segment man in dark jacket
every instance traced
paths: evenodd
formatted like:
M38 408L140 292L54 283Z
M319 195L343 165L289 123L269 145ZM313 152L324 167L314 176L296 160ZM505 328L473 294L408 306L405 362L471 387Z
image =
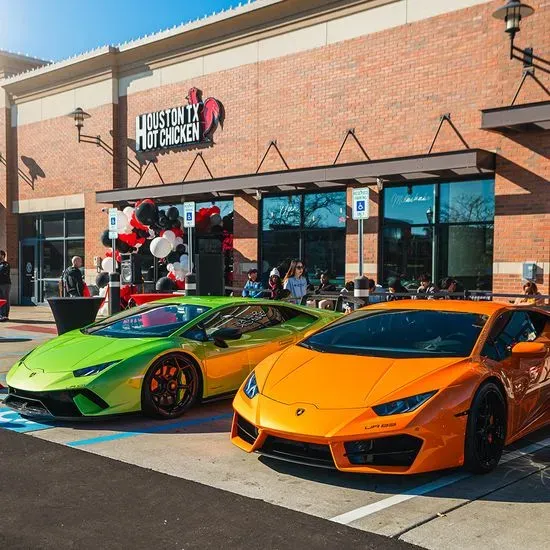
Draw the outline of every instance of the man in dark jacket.
M84 287L84 283L81 270L79 269L83 266L82 258L78 256L74 256L71 261L72 265L63 272L62 278L64 295L72 297L79 297L83 296Z
M4 250L0 250L0 299L6 300L6 304L0 309L0 321L4 322L9 320L10 304L10 291L11 287L10 266L6 259L6 253Z

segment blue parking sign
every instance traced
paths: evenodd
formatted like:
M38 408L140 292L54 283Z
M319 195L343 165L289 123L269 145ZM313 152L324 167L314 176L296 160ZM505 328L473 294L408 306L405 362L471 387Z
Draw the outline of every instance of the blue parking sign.
M193 221L191 220L193 219L192 212L187 212L187 217L185 218L189 221Z
M358 212L363 212L365 209L365 201L360 200L362 201L357 201L357 205L356 208Z

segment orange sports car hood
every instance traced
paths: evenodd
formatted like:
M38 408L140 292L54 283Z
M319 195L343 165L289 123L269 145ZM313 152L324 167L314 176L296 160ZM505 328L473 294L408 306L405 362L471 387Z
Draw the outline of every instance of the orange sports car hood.
M435 375L445 368L465 360L461 358L429 358L399 359L335 354L315 352L299 346L292 346L282 353L271 369L261 390L262 395L285 404L308 403L323 409L359 408L381 403L386 398L398 393L395 398L411 396L426 391L440 389L453 381L455 377L450 372L448 376ZM426 387L427 377L434 377L433 384L440 387Z

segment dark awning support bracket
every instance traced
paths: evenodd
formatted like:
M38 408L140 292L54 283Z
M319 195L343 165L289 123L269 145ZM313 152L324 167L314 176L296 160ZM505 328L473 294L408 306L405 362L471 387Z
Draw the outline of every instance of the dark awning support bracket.
M518 96L528 76L532 78L546 94L550 96L550 90L539 80L537 76L535 76L534 67L528 66L523 69L522 78L510 106L514 106Z
M287 170L290 170L290 168L281 152L278 147L277 142L277 140L271 140L267 149L260 163L257 168L255 173L258 174L260 170L272 147L274 147L285 166Z
M369 161L371 160L369 156L357 137L355 133L355 129L353 128L347 130L345 137L341 145L337 155L332 165L336 165L342 151L347 141L349 136L351 135L361 150L367 160Z
M181 183L185 182L187 177L191 171L197 159L200 157L211 179L215 179L204 158L202 154L202 152L198 152L193 160L184 177Z
M431 154L444 122L447 121L448 123L454 131L461 141L466 148L466 149L470 149L469 145L466 142L454 124L451 119L451 113L446 113L441 115L439 125L432 142L427 154Z
M147 165L141 174L135 186L137 188L139 184L143 178L149 167L149 166L153 165L163 185L165 184L165 183L156 165L156 164L155 160L149 160L148 164Z

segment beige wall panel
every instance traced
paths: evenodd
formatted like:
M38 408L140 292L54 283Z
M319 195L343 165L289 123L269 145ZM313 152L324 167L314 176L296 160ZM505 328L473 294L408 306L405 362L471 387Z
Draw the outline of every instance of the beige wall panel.
M401 0L398 2L381 6L331 21L327 22L327 41L329 44L355 38L364 35L380 31L405 24L407 19L407 7L406 0Z
M490 0L407 0L407 22L412 22L420 20L461 9L488 2Z
M75 103L75 90L71 90L69 91L56 94L42 98L42 120L66 115L73 111L76 106ZM19 122L19 126L23 123Z
M281 35L259 41L259 60L262 61L276 58L295 53L312 49L326 45L326 23L323 23Z
M82 107L84 110L93 108L112 103L113 101L113 83L112 78L104 81L81 87L75 90L75 107Z
M204 58L202 57L174 64L160 69L160 76L161 84L164 85L183 81L204 75Z
M124 96L129 94L148 90L152 88L159 87L161 84L161 73L159 69L146 71L125 77L119 79L119 96Z
M258 43L256 42L227 50L204 56L204 73L207 74L221 71L248 64L256 63L258 60Z
M12 107L12 116L14 109L16 117L12 117L12 126L19 126L42 120L42 99L38 99Z
M61 196L35 199L30 199L13 202L13 213L21 214L28 213L33 213L53 211L79 209L83 209L85 205L84 198L84 194L76 194L74 195Z

